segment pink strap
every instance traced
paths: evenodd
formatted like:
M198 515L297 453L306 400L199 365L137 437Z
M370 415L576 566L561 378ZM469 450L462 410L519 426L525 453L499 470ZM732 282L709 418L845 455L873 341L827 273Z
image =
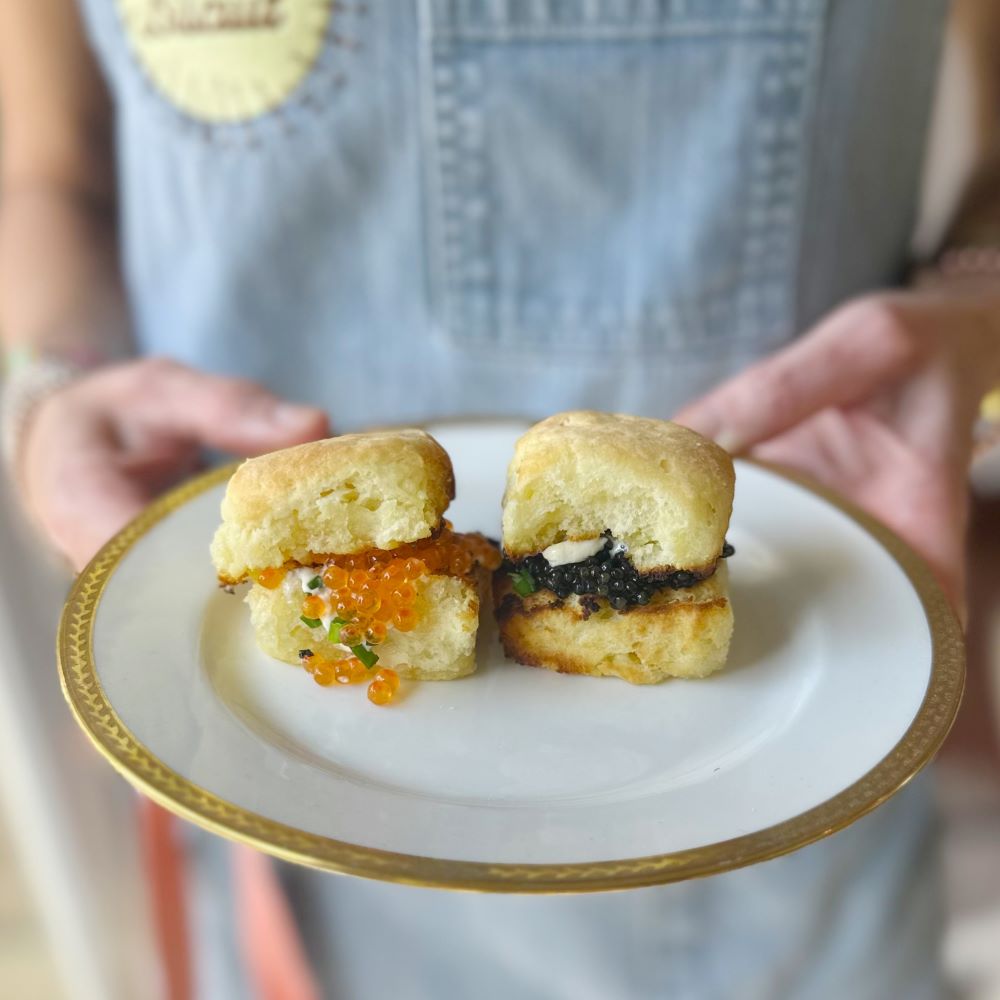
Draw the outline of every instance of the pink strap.
M193 996L185 888L183 847L179 841L173 816L145 797L138 797L138 816L141 856L147 879L154 935L161 960L165 996L170 1000L190 1000Z
M241 845L234 848L234 866L240 939L246 965L260 1000L320 1000L321 995L306 956L285 896L280 887L272 864L266 856L250 848Z
M270 861L262 854L243 845L233 848L236 911L239 939L247 972L258 1000L320 1000L321 996L304 951L293 918ZM145 797L139 797L138 810L141 850L149 888L153 927L161 961L165 996L170 1000L193 1000L193 981L187 905L185 859L176 818Z

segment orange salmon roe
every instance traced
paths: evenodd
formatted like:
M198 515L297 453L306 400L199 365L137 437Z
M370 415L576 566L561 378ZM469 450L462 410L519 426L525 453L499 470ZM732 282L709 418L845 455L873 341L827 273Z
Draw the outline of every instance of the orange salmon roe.
M375 622L386 623L391 621L396 609L396 604L391 595L383 595L379 608L372 613L372 618Z
M420 559L408 558L403 564L402 570L404 580L411 581L417 579L426 574L427 568L426 564Z
M335 677L335 668L334 664L328 661L322 661L315 665L310 671L316 684L326 687L333 684Z
M500 551L481 534L457 534L446 520L436 536L386 550L374 549L345 556L312 555L312 561L327 590L325 599L316 594L307 595L303 602L303 617L318 619L332 613L346 623L340 627L339 642L347 647L363 644L373 647L385 642L391 631L408 632L418 626L423 608L418 598L419 581L428 576L447 575L468 579L478 567L492 571L501 565ZM358 683L372 674L356 656L330 662L312 656L303 664L320 685ZM387 704L398 690L399 675L388 667L378 670L368 688L368 697L376 704ZM287 574L284 568L262 571L257 578L262 585L276 588Z
M381 706L387 705L392 699L395 693L392 687L384 681L380 680L373 680L369 685L367 691L367 696L370 701L375 704Z
M416 591L413 585L409 582L402 582L391 591L391 599L401 606L407 606L412 605L416 597Z
M281 585L287 574L287 569L284 567L274 567L261 570L255 577L256 582L267 589L275 589Z
M328 565L323 573L323 580L326 587L333 591L338 591L347 587L349 575L346 569L335 564Z
M348 646L353 646L363 642L366 626L359 621L354 621L346 624L341 627L339 636L341 644Z
M407 632L412 630L416 625L418 620L416 612L411 608L406 606L402 606L397 609L393 617L392 622L393 627L402 632Z
M385 667L377 671L373 680L374 681L382 682L388 685L394 693L399 689L400 679L396 671L391 668Z
M365 678L367 674L367 670L359 659L355 657L351 657L337 663L335 669L335 677L338 683L343 684L351 684L356 683Z
M321 598L315 595L307 595L303 602L303 615L310 618L317 619L323 616L327 610L327 605Z
M382 642L386 639L388 630L386 623L382 621L372 620L366 629L365 638L370 645L374 645Z
M379 610L382 602L378 592L374 590L362 590L357 596L355 604L359 613L364 616L373 616L375 612Z

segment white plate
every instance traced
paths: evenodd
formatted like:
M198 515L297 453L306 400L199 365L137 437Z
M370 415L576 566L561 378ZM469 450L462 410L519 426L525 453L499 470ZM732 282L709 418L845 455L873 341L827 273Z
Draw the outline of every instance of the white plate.
M217 589L208 553L227 473L218 470L169 494L109 543L80 577L67 604L60 632L60 662L67 698L89 736L129 780L169 808L206 827L294 861L374 877L431 885L522 891L602 889L663 882L729 869L795 849L852 822L893 793L929 760L946 734L959 704L964 670L959 629L924 564L890 533L803 484L757 465L739 462L731 540L737 552L729 561L736 624L729 665L712 678L636 688L618 680L564 676L507 662L486 612L476 675L456 682L407 683L400 701L385 709L368 704L363 686L320 688L303 671L269 659L255 648L244 602ZM449 514L457 529L497 534L503 477L520 424L450 424L431 429L454 459L458 496Z

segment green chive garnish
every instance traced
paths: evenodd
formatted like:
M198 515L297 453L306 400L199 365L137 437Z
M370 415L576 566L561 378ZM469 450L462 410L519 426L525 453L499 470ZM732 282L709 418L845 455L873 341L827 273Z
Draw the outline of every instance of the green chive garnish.
M522 597L528 596L537 590L537 586L531 573L526 570L521 570L510 574L513 584L513 588L518 595Z
M328 634L328 638L335 643L340 643L340 631L343 625L348 624L349 623L345 620L336 616L331 622Z
M371 669L379 660L379 656L363 644L359 644L350 647L355 656L362 662L367 669Z
M322 585L322 580L320 576L316 574L307 584L307 588L311 590L319 589Z
M309 618L303 615L299 618L307 627L312 628L320 627L322 623L320 619Z

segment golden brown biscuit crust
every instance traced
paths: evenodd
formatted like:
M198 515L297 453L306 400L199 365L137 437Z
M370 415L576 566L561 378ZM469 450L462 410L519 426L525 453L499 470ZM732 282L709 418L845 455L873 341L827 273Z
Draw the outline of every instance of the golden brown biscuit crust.
M705 677L725 665L733 626L733 614L727 593L727 568L722 564L716 574L692 588L658 591L650 604L619 613L610 608L604 599L572 597L561 600L549 590L539 591L523 599L515 595L508 575L498 572L494 579L494 604L505 653L520 663L566 673L619 677L633 684L657 683L670 677Z
M731 513L735 479L731 458L721 447L688 429L667 421L589 411L575 411L555 415L535 425L518 441L508 473L503 516L503 546L512 561L524 558L562 540L596 538L607 530L628 545L630 559L638 572L662 574L677 570L705 570L719 559Z
M454 477L450 459L442 447L425 431L410 429L347 435L308 443L248 460L238 467L227 487L221 510L223 522L212 543L212 557L221 581L235 583L254 571L291 562L309 564L313 553L348 554L375 548L389 548L430 536L441 527L441 517L454 496Z

